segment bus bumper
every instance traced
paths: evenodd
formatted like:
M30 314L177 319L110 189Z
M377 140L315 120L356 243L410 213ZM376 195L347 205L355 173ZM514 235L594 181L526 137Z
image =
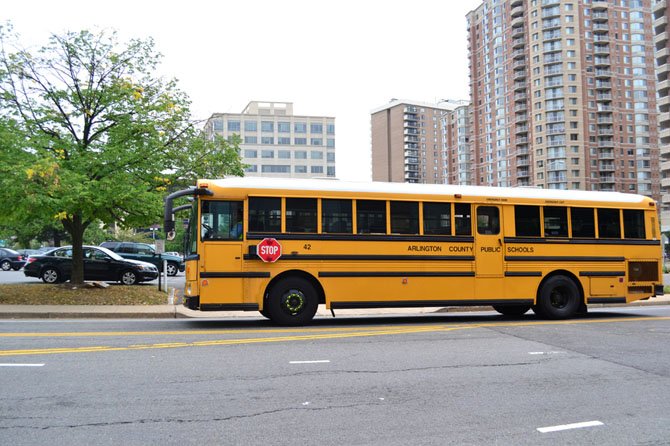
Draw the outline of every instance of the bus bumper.
M654 286L654 295L656 296L660 296L664 295L664 286L663 284L659 284Z

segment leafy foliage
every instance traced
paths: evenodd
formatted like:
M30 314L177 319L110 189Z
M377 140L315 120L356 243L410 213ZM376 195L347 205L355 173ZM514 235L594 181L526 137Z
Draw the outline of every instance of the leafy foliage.
M8 24L0 29L0 185L3 189L0 201L3 211L0 223L18 226L34 221L49 223L59 221L72 238L75 266L72 282L83 280L83 264L79 262L84 231L94 222L115 223L128 227L147 225L159 220L165 191L173 184L191 183L195 177L220 177L227 174L243 175L237 140L231 144L221 139L205 140L190 119L189 98L178 89L175 80L166 80L153 76L162 56L155 51L153 40L132 40L121 46L116 33L80 31L51 36L48 44L34 54L18 46L18 39Z

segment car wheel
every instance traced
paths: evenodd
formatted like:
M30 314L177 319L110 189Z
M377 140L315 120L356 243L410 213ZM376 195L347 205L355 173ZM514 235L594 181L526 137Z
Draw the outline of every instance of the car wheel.
M303 325L311 321L317 311L318 303L318 295L313 285L308 281L299 277L290 277L280 281L272 287L265 305L263 311L266 311L272 321L280 325L293 326Z
M61 277L61 273L56 269L51 267L48 267L43 270L41 274L41 278L45 283L50 284L60 283L62 281Z
M137 277L136 273L130 270L126 270L121 273L121 275L120 280L123 285L134 285L138 283L139 283Z
M167 274L170 276L176 276L178 272L178 265L174 263L168 262L167 267Z
M0 263L0 268L4 271L9 271L11 268L11 263L7 260L5 260Z

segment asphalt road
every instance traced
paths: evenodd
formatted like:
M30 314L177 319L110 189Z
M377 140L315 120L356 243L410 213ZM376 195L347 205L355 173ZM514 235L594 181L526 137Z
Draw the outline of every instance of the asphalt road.
M22 445L146 444L323 445L404 445L485 444L514 445L596 444L601 445L666 444L670 436L670 308L664 306L594 310L586 317L565 322L541 321L531 315L511 320L489 312L377 318L318 318L310 328L280 329L261 318L250 320L191 320L0 321L0 438L3 444Z

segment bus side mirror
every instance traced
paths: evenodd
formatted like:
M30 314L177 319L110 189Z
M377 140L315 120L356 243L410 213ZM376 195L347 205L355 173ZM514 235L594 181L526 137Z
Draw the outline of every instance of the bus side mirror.
M176 236L176 232L173 230L171 231L169 231L166 236L166 239L170 241L174 240Z

